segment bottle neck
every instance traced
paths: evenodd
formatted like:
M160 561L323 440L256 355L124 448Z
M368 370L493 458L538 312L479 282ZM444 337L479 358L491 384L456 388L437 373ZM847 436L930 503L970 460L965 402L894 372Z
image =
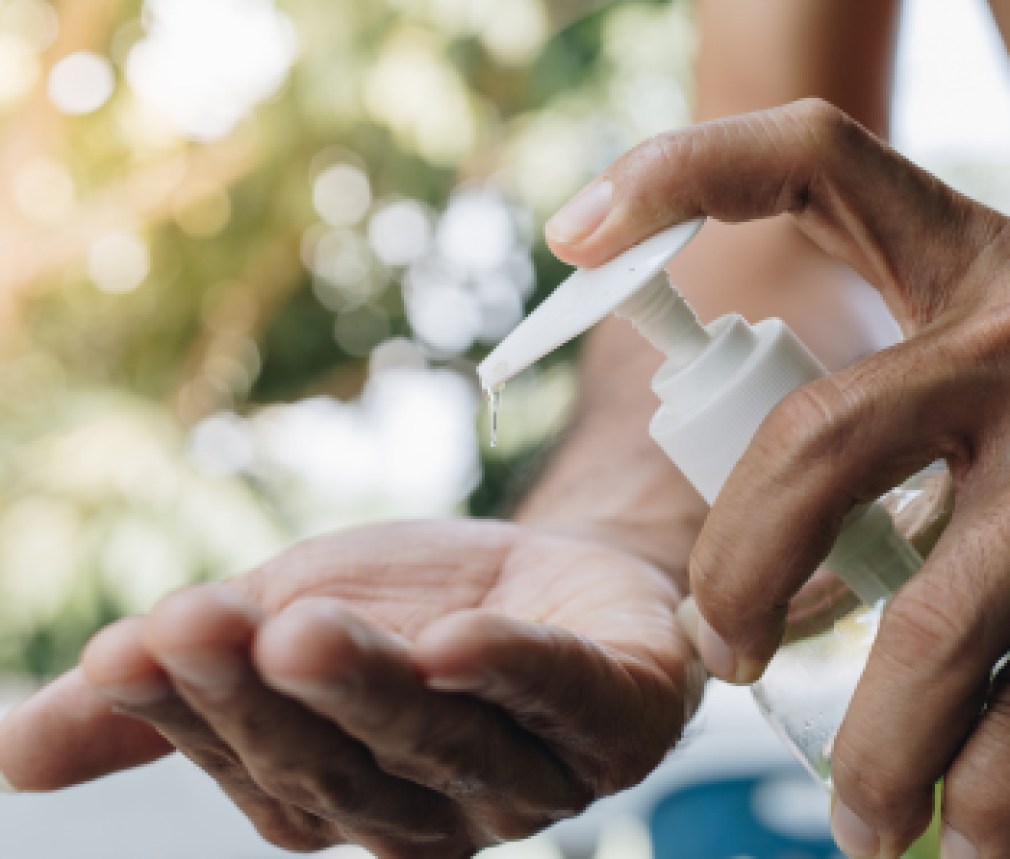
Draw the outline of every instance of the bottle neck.
M709 334L699 321L693 310L671 284L664 273L660 273L647 286L640 290L617 309L617 314L630 320L638 331L658 350L667 356L667 362L684 368L707 349L710 341Z

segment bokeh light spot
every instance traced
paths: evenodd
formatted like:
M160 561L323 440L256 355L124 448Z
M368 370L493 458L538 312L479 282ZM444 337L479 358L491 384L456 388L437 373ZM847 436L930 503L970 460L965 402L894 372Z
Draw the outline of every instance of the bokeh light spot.
M379 294L385 286L385 278L375 269L373 256L367 241L355 231L345 228L338 228L329 231L316 238L311 248L307 252L310 257L311 269L316 276L314 288L317 297L324 306L332 310L350 309Z
M422 289L410 289L407 298L408 317L416 335L437 352L447 355L459 354L465 351L474 343L480 332L482 319L479 302L473 292L456 283L448 280Z
M477 293L480 303L481 321L479 338L486 343L496 343L513 330L523 317L523 304L520 293L513 282L504 274L496 273L483 278L478 282Z
M363 219L371 205L372 197L369 180L362 170L348 164L337 164L326 169L318 176L313 185L313 202L316 210L323 219L333 226L347 226L356 224Z
M82 51L65 57L54 66L49 77L48 90L50 98L55 106L64 113L72 115L84 115L98 110L111 96L114 90L115 78L111 64L106 58L90 52Z
M133 291L143 283L150 271L150 255L145 241L135 234L124 232L117 232L106 235L93 244L88 255L87 269L89 277L96 286L104 292L112 294L121 294Z
M8 0L0 10L0 30L23 37L39 51L44 51L53 44L59 33L59 19L55 9L51 4L42 0Z
M249 468L254 460L254 446L249 426L241 417L229 412L222 412L207 417L194 427L189 437L189 456L194 465L204 474L214 477L223 477L235 475Z
M289 18L277 10L271 0L146 0L145 15L148 33L129 52L125 71L130 85L140 98L169 118L183 133L197 140L214 140L223 137L258 104L275 94L285 81L297 54L297 39Z
M387 266L404 266L422 257L428 250L432 241L432 224L428 210L419 202L412 200L401 200L386 204L370 220L368 234L371 245L377 257Z
M515 225L508 208L498 195L488 192L480 191L460 194L451 201L438 226L437 240L440 251L446 258L461 269L477 272L491 270L501 265L515 246L516 240Z
M453 67L447 63L440 45L426 33L419 31L404 31L392 38L382 51L367 80L364 92L365 105L372 116L389 127L424 157L435 163L454 164L474 147L477 136L476 120L467 89Z
M494 3L481 26L481 38L491 54L503 65L520 65L531 62L543 47L548 35L547 15L540 0L509 0L508 3Z

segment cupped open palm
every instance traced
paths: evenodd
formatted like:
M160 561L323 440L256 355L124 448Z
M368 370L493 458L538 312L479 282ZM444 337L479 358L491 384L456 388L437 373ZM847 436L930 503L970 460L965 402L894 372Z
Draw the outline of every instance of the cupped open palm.
M84 669L41 694L3 726L36 749L34 755L0 750L0 761L19 787L57 786L164 753L148 726L211 773L268 839L289 848L310 850L345 841L362 843L382 856L466 856L493 840L526 835L644 777L675 742L700 696L703 675L675 620L678 593L665 574L639 558L604 543L556 536L513 524L457 520L379 525L318 538L227 584L196 587L167 598L148 617L126 620L100 633L85 654ZM107 754L77 763L39 763L46 736L60 723ZM92 718L81 721L82 699L90 697Z

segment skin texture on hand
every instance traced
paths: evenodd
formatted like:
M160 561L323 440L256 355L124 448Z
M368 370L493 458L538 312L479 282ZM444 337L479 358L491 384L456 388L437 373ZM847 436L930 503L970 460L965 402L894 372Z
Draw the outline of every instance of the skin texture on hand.
M578 417L548 471L520 512L520 520L572 537L571 546L606 540L620 562L607 565L613 576L641 569L640 557L659 568L683 591L687 586L687 557L708 508L647 436L646 426L656 404L647 384L660 359L623 321L607 320L589 339L583 362L583 384ZM822 93L880 133L886 125L890 44L897 3L887 0L811 4L804 0L782 0L772 16L763 0L706 0L701 5L702 39L697 100L700 119L768 106L809 93ZM737 309L754 320L770 313L784 316L830 367L843 367L857 356L887 344L892 335L872 303L877 294L864 290L786 218L743 225L710 224L670 272L706 317ZM27 704L0 731L0 763L23 789L56 788L149 760L172 747L145 723L114 713L76 671ZM314 756L298 764L292 756L302 745L303 729L281 733L271 751L288 781L317 782L308 806L329 795L342 823L316 824L320 816L297 813L298 803L273 802L250 775L256 765L207 742L209 723L226 717L230 701L204 702L208 717L196 719L186 706L148 714L224 784L260 827L291 846L321 844L338 837L354 840L359 830L347 822L348 797L338 778L320 772ZM285 623L269 624L273 646L326 657L332 648L349 659L342 630L374 609L407 615L410 599L432 600L435 591L458 580L458 565L444 559L471 555L473 533L433 526L440 533L437 570L419 588L401 566L371 564L369 541L350 536L347 549L362 563L369 591L389 595L353 615L340 615L354 600L323 606L312 588L279 611ZM110 682L132 677L129 694L149 697L164 688L164 676L146 655L147 625L134 621L108 631L89 653L88 664ZM184 620L201 619L205 635L243 638L270 609L254 592L250 603L235 606L211 590L159 611L162 622L178 610ZM612 684L610 660L599 663L607 671L580 687L585 651L576 646L559 658L548 685L527 691L515 705L532 723L531 734L558 720L548 707L559 687L591 704L593 683ZM606 740L616 730L633 735L635 724L623 710L605 730L570 723L567 745L580 744L627 775L636 768L622 763L623 746ZM387 831L411 829L416 817L392 820L399 806L369 807L362 821L381 821ZM406 555L431 556L427 527L400 534ZM460 739L456 770L481 766L484 735L473 746ZM279 580L309 566L301 549L267 569ZM668 655L687 676L685 704L693 704L698 670L680 665L682 643L676 638ZM396 661L396 642L385 641L378 659L352 662L386 672ZM317 736L318 743L344 742L349 734L331 717L332 700L315 704L339 737ZM344 535L316 545L312 557L333 551L335 571L344 557ZM450 855L445 841L405 848L406 855ZM429 700L419 694L408 699L426 726ZM533 794L541 817L558 795ZM604 723L612 719L603 690L597 711ZM393 532L371 531L383 553ZM578 643L598 641L594 629L575 637ZM680 713L660 733L674 737ZM564 574L578 590L579 573L572 569ZM268 785L273 779L261 760L259 774ZM535 596L541 583L531 578L525 584ZM291 678L270 690L294 688ZM465 853L465 839L448 845ZM480 817L473 803L467 818Z
M833 750L833 776L837 791L836 834L852 855L898 856L931 819L933 785L943 775L948 842L971 843L981 856L1003 856L1010 839L1010 738L1004 713L1010 704L1002 677L990 684L990 671L1010 646L1010 554L1007 550L1010 457L1010 228L1005 217L961 196L905 160L836 108L814 100L658 137L623 157L597 181L613 184L612 206L598 225L575 243L552 242L554 252L576 265L594 265L666 226L705 214L729 223L787 213L810 238L876 286L909 339L790 394L766 420L707 519L689 563L691 588L703 616L698 640L710 669L736 683L755 680L782 637L787 605L829 550L844 516L854 504L869 501L937 458L948 461L957 501L952 520L923 569L895 598L885 614L871 658Z
M381 857L463 857L496 840L524 836L644 777L672 746L700 698L704 674L674 621L678 591L657 568L617 548L500 523L454 521L377 526L305 543L266 566L232 582L189 589L164 600L148 617L125 620L101 632L88 648L79 670L14 712L0 725L0 765L19 789L46 789L165 754L167 740L212 775L267 839L292 850L314 850L341 842L361 843ZM91 733L112 747L59 773L38 765L46 740L76 742ZM66 730L70 707L79 707L82 725ZM126 729L126 743L118 746L112 729ZM47 713L52 729L37 720Z

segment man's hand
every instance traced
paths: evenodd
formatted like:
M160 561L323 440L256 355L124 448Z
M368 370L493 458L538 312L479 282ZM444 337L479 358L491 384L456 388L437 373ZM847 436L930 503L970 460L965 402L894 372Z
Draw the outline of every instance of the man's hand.
M823 102L809 101L660 136L623 157L547 227L553 249L571 263L594 266L668 225L703 215L734 223L788 212L806 235L876 285L909 339L791 394L769 417L731 476L704 526L690 562L691 589L702 613L698 645L712 673L742 684L757 679L782 637L788 603L829 551L844 515L938 458L946 459L955 481L956 506L952 521L919 575L897 594L885 615L869 663L833 749L836 837L851 856L898 856L931 820L934 783L944 776L945 856L1006 856L1010 835L1010 695L1005 671L991 681L993 668L1010 647L1010 232L1007 218L956 193L896 154L851 119Z
M21 789L50 789L165 754L168 741L210 773L268 839L289 849L313 850L345 841L364 844L382 857L463 857L498 839L524 836L644 777L673 745L700 698L703 673L674 622L678 593L666 575L625 551L500 523L450 522L377 526L316 540L231 583L196 587L166 598L148 617L125 620L99 633L84 655L82 667L7 717L0 733L0 766Z

